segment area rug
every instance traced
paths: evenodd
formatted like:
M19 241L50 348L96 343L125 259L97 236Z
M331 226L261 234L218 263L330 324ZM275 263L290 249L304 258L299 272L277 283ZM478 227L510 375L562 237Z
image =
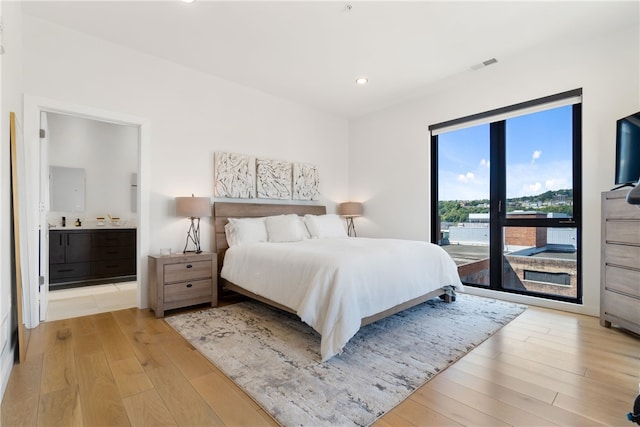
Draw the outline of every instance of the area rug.
M320 336L295 316L253 301L188 313L166 318L168 323L255 400L283 426L367 426L405 399L416 389L490 336L525 310L525 306L458 293L456 302L448 304L438 299L433 299L413 308L361 328L340 354L323 363L320 357Z

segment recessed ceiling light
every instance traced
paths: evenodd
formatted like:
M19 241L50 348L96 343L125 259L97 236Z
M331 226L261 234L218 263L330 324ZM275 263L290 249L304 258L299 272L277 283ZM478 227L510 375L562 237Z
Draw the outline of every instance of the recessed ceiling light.
M194 0L180 0L184 3L193 3L196 1Z
M360 85L364 85L368 83L368 78L364 77L360 77L356 79L356 84Z

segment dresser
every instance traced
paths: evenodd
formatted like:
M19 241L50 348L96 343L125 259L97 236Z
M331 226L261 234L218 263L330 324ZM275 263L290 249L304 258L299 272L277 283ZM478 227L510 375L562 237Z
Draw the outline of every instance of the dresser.
M625 203L629 188L602 193L602 215L601 284L600 321L601 325L609 327L616 325L640 334L640 207Z
M149 306L155 313L156 317L163 317L166 310L180 308L203 303L210 303L213 308L218 304L217 282L217 262L214 254L205 252L198 254L193 253L165 255L152 255L148 256L149 264Z

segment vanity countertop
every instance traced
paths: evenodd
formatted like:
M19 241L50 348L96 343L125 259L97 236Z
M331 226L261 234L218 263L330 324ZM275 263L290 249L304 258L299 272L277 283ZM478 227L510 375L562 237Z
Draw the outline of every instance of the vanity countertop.
M102 219L104 218L96 219L83 219L80 217L81 226L75 226L75 217L67 217L66 224L62 225L63 221L58 218L49 219L48 224L49 230L59 230L63 231L80 230L93 230L106 229L110 230L115 229L137 229L137 222L135 218Z
M122 225L118 226L112 225L106 225L100 226L93 224L84 225L80 226L67 226L63 227L55 225L49 225L49 230L69 231L76 230L91 230L110 229L108 230L121 229L123 230L128 229L136 229L136 226L128 225Z

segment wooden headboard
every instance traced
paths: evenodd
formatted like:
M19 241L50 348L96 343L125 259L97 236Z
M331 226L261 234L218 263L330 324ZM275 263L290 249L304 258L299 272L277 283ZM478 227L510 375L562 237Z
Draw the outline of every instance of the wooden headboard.
M234 202L215 202L212 209L213 225L213 245L214 251L217 255L218 273L218 277L221 270L225 252L228 248L224 227L227 223L229 218L237 218L262 217L285 214L296 214L302 216L306 214L317 215L326 214L326 206L320 205L298 205L247 203Z

